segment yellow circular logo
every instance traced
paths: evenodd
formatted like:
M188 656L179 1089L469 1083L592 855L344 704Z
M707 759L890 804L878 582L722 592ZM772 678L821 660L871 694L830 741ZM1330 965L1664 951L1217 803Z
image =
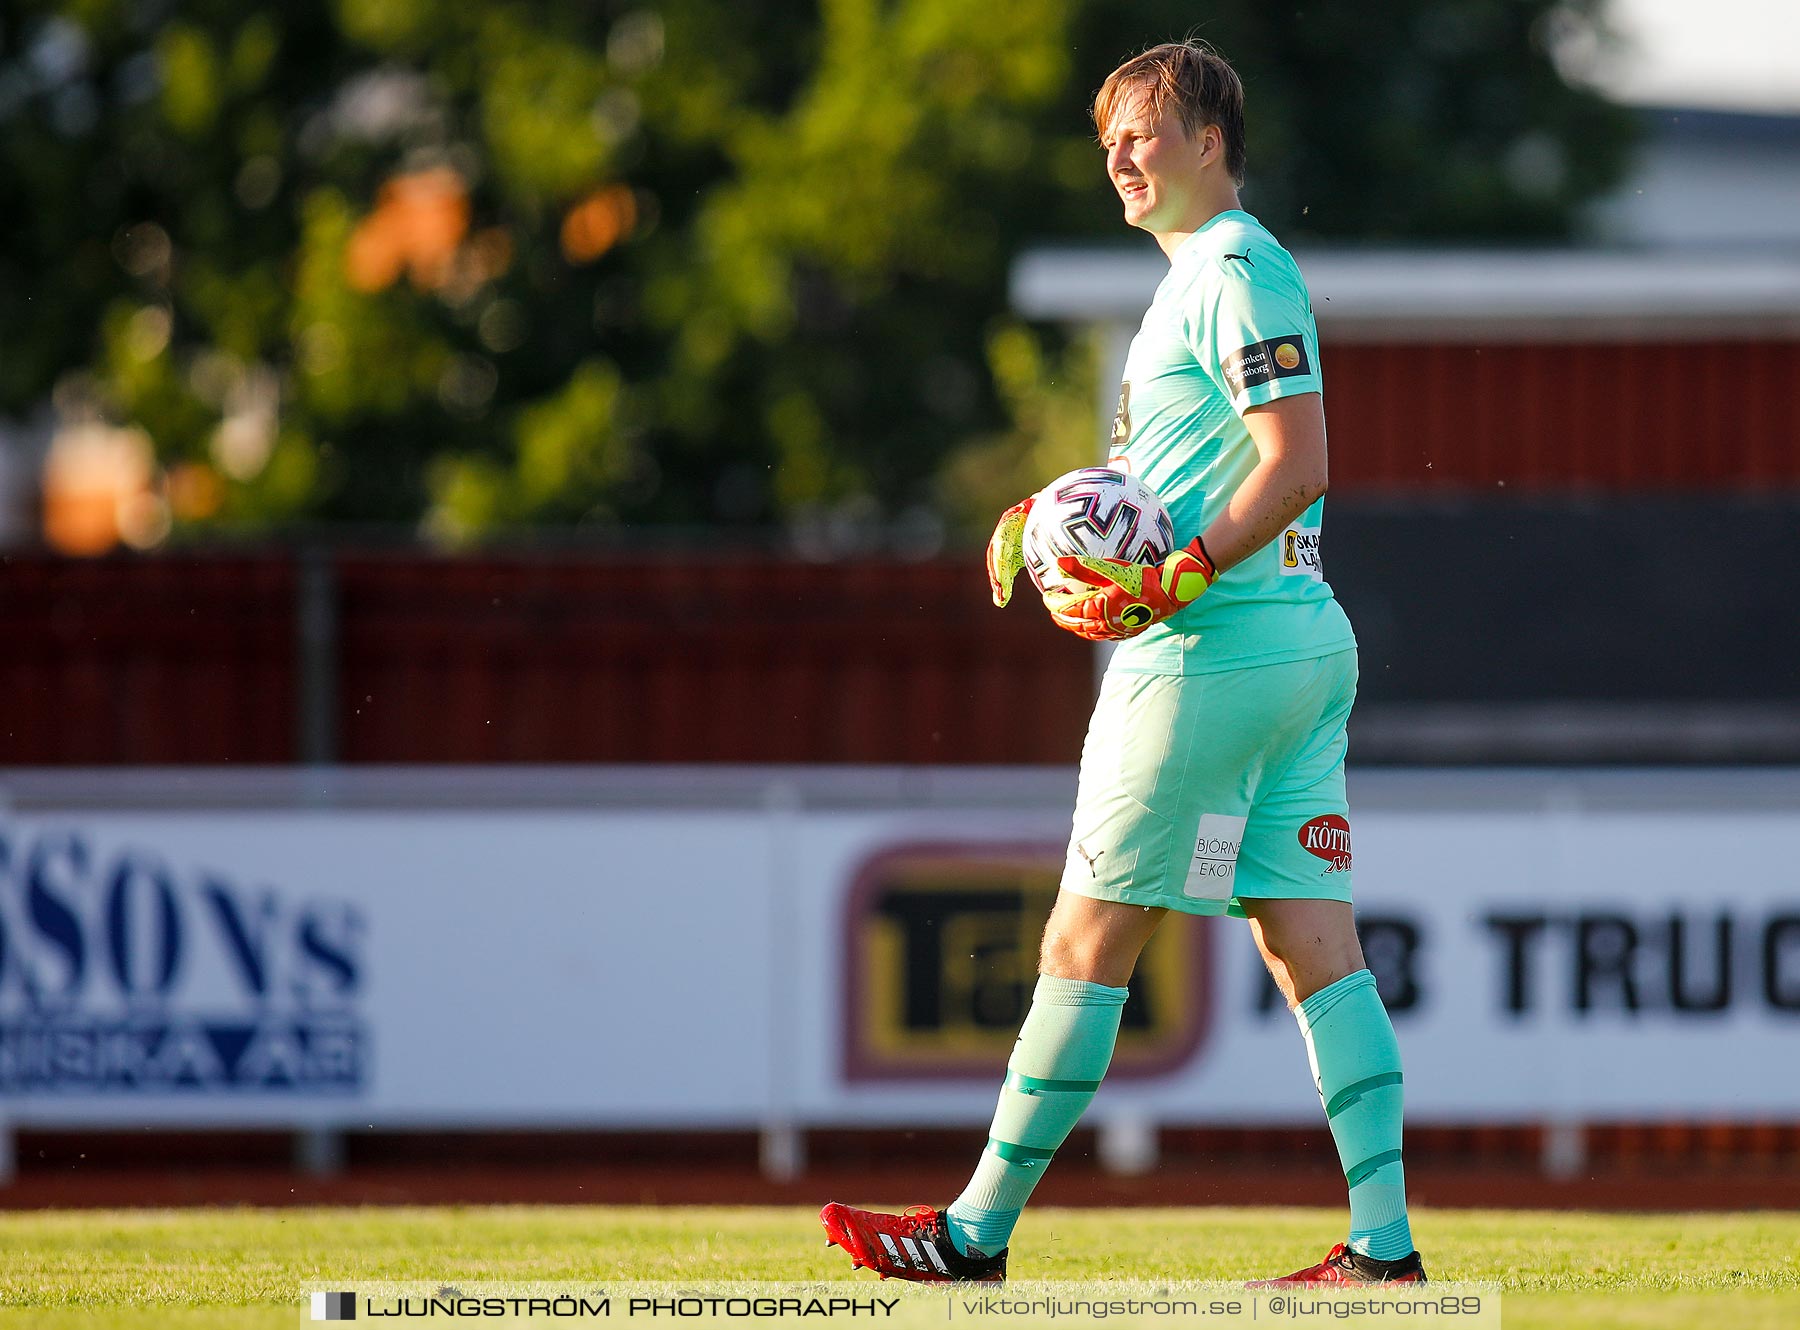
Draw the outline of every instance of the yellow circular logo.
M1280 366L1285 369L1294 369L1300 364L1300 352L1291 342L1283 342L1275 348L1275 359Z
M1141 604L1133 604L1124 608L1119 615L1120 620L1125 626L1134 628L1146 625L1151 622L1154 617L1153 613L1148 606Z

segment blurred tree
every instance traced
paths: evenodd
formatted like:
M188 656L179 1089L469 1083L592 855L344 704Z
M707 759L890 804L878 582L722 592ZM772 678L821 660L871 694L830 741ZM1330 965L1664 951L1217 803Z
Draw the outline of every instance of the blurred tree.
M1009 259L1026 243L1082 235L1124 239L1085 116L1088 97L1110 67L1147 42L1190 32L1192 8L1165 0L1020 0L996 8L949 0L821 0L817 7L745 0L300 0L281 6L219 0L14 0L0 24L0 174L12 195L0 221L0 411L22 413L57 387L60 405L138 426L153 440L175 529L337 521L405 522L451 542L522 524L789 526L849 541L897 518L927 539L945 516L964 525L1087 453L1094 425L1085 349L1004 314ZM1583 202L1617 178L1629 140L1628 118L1558 75L1553 49L1602 34L1594 0L1398 0L1385 6L1240 7L1192 29L1234 58L1250 89L1250 207L1286 237L1543 239L1571 233Z

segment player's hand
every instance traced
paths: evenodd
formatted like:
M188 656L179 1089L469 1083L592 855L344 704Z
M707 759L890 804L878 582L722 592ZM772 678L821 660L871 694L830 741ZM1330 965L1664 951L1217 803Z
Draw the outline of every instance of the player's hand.
M1136 564L1088 556L1063 556L1057 562L1063 576L1086 585L1082 590L1047 592L1044 599L1054 621L1062 628L1093 641L1121 640L1133 637L1191 604L1215 581L1218 573L1199 538L1159 564Z
M993 601L996 606L1004 607L1010 600L1015 579L1024 566L1023 535L1027 519L1036 496L1032 495L1008 509L1001 515L988 544L986 555L986 565Z

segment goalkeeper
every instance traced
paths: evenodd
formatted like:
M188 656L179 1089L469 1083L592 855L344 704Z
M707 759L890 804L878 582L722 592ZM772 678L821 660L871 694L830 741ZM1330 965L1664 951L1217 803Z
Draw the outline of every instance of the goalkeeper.
M1355 636L1320 569L1320 527L1328 463L1317 335L1306 286L1292 258L1237 199L1244 168L1243 89L1232 67L1208 46L1195 42L1160 45L1124 63L1105 80L1092 110L1125 222L1153 235L1171 264L1131 345L1111 440L1112 466L1137 474L1165 499L1177 531L1201 534L1157 567L1082 557L1060 561L1080 590L1045 596L1058 624L1091 640L1117 640L1083 749L1077 806L1059 895L1043 935L1037 989L1009 1064L989 1139L966 1189L948 1208L887 1215L831 1204L821 1214L828 1238L883 1275L918 1280L1003 1280L1011 1230L1039 1177L1095 1093L1109 1064L1136 959L1167 913L1241 916L1297 1020L1349 1189L1349 1236L1322 1261L1273 1283L1423 1282L1408 1222L1401 1155L1402 1069L1396 1038L1360 948L1353 920L1350 833L1344 783L1345 727L1357 684ZM1003 515L987 554L995 602L1004 606L1019 568L1028 499Z

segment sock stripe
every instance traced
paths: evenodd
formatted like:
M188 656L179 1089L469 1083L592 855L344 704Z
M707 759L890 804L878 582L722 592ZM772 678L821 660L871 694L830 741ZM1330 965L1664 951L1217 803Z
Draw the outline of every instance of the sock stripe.
M1370 1077L1346 1087L1333 1096L1325 1108L1328 1119L1333 1118L1359 1100L1364 1094L1380 1088L1402 1085L1403 1081L1402 1072L1391 1072Z
M1414 1250L1408 1217L1403 1214L1396 1220L1369 1231L1353 1231L1348 1242L1351 1250L1377 1260L1403 1260Z
M988 1148L1006 1162L1027 1164L1047 1161L1054 1157L1055 1149L1045 1149L1026 1146L989 1137Z
M1026 1076L1009 1069L1005 1079L1005 1086L1021 1093L1031 1095L1049 1092L1068 1092L1091 1093L1096 1092L1101 1084L1100 1080L1083 1080L1055 1079Z
M1389 1164L1399 1162L1402 1158L1402 1150L1394 1149L1377 1154L1359 1163L1345 1173L1348 1185L1354 1188L1378 1171Z

